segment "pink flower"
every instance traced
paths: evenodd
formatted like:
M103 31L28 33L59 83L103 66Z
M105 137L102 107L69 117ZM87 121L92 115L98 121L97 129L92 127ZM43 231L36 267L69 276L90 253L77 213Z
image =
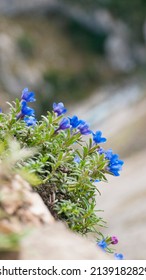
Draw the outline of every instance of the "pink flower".
M116 236L112 236L111 239L111 244L115 244L114 245L118 243L118 240Z

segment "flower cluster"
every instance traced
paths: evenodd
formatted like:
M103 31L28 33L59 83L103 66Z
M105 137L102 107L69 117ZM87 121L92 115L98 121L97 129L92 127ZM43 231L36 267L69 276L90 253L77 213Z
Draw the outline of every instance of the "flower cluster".
M67 110L62 102L54 103L52 112L47 112L47 116L42 116L41 121L37 121L35 117L35 113L34 109L28 106L28 103L36 101L34 93L25 88L22 92L21 99L14 104L11 117L5 117L0 108L0 120L1 124L0 135L0 141L6 141L8 133L18 141L21 147L30 148L35 147L37 152L24 162L17 165L23 172L27 170L30 174L35 174L39 177L41 184L36 190L40 195L53 215L58 219L64 220L72 230L82 234L90 232L96 232L95 228L103 226L104 222L102 218L97 216L96 209L96 205L97 187L95 183L107 180L106 175L110 174L115 176L119 176L124 162L110 149L106 151L99 145L107 141L100 130L94 131L91 130L88 123L84 120L80 119L75 115L71 117L64 116ZM116 236L108 237L104 238L99 229L97 240L98 246L107 252L112 252L109 246L115 245L119 242ZM115 259L122 259L122 254L115 254ZM89 135L87 142L82 140L84 135ZM45 191L41 191L44 187ZM46 192L48 196L46 199Z
M59 125L59 126L56 130L57 133L60 130L64 130L70 128L72 131L76 129L80 134L85 135L92 134L93 140L94 143L97 144L103 143L107 141L107 139L106 138L102 136L102 132L100 131L93 132L89 127L89 126L84 120L80 119L75 115L71 118L63 118ZM113 174L114 176L118 176L121 174L119 173L122 169L122 165L125 163L121 160L120 160L118 155L113 153L112 149L110 149L106 151L102 148L100 147L98 150L99 153L105 155L105 159L108 160L108 165L106 166L106 170ZM57 104L55 102L53 105L53 110L57 115L58 116L62 115L67 112L67 110L62 102L61 102ZM78 162L76 157L74 161ZM98 180L95 181L98 182Z

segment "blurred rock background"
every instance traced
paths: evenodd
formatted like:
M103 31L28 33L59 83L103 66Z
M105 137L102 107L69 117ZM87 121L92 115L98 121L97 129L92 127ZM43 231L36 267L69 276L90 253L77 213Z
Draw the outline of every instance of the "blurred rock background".
M136 259L146 259L146 206L145 202L146 194L145 158L146 154L146 84L145 80L146 62L146 4L144 0L123 1L118 0L26 0L0 0L0 106L6 111L8 107L5 102L20 96L22 88L27 87L36 92L37 98L36 110L38 117L52 107L52 102L63 101L69 109L69 114L76 114L90 123L92 129L101 129L108 140L106 147L112 148L126 161L120 177L110 179L108 184L98 184L103 196L97 198L97 209L105 209L104 216L108 222L109 228L104 230L108 233L119 236L119 250L125 254L125 258Z

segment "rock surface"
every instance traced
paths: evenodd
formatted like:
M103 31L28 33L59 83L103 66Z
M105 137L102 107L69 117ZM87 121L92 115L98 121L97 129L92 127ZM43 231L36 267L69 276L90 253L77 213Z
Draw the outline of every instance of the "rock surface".
M105 253L92 242L85 238L68 230L64 224L60 222L57 222L53 224L33 231L29 236L24 239L22 243L21 250L20 259L26 260L30 259L37 260L41 259L46 260L93 260L91 259L102 260L109 259L109 255Z
M50 224L54 222L54 219L38 194L34 192L27 182L22 179L19 175L16 175L12 178L7 178L5 176L3 180L3 175L0 172L0 192L1 200L0 209L1 213L0 222L0 232L5 234L14 233L21 234L25 230L30 227L38 227L44 224Z

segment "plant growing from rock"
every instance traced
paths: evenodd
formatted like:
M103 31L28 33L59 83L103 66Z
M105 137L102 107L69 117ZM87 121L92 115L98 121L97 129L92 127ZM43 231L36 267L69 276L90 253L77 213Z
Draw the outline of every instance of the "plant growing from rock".
M5 149L9 150L7 141L8 137L17 140L20 146L22 153L24 149L35 148L35 152L27 158L20 159L12 165L12 169L17 169L22 174L28 174L27 177L35 176L38 185L34 188L40 195L50 211L55 218L66 222L70 229L83 235L91 232L96 234L96 240L98 245L104 250L108 252L114 252L110 245L115 245L118 241L116 237L104 236L100 230L105 223L102 217L98 215L99 211L96 211L96 197L99 192L95 182L107 181L107 175L119 176L123 163L118 155L113 153L112 149L106 151L99 144L106 142L106 138L102 136L101 131L93 132L85 121L80 119L76 116L70 117L63 116L67 111L63 103L54 103L52 112L47 112L47 116L42 116L41 120L36 121L34 109L28 106L28 102L35 102L35 94L26 88L22 92L21 99L9 104L10 110L8 114L0 113L0 140ZM85 135L90 135L89 140L85 140Z

